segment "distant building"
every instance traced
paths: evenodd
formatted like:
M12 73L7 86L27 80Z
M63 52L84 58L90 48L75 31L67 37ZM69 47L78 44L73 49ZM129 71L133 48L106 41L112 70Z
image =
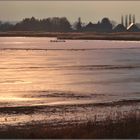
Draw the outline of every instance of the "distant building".
M83 31L90 32L112 32L112 25L109 19L107 18L103 18L100 23L99 21L97 24L92 24L94 23L90 22L84 27L83 26Z
M104 18L100 21L96 23L89 22L86 26L82 27L82 31L87 32L104 32L102 33L107 32L140 32L140 28L136 25L138 24L135 24L135 15L132 16L130 13L129 15L123 16L121 16L121 23L116 26L115 25L114 29L109 19L108 18Z
M135 24L135 15L131 16L133 15L129 14L129 19L127 14L125 17L125 22L124 23L124 18L122 15L121 18L121 24L118 24L113 30L113 32L127 32L125 31L132 32L139 32L140 31L139 27Z
M83 31L92 32L98 32L99 30L99 25L100 23L99 22L96 24L91 23L93 22L89 22L83 29Z
M127 27L127 31L130 32L139 32L140 30L137 26L136 24L132 23Z
M113 30L113 32L126 32L127 31L126 27L122 24L118 24Z
M126 14L125 19L125 26L127 29L128 25L128 16Z

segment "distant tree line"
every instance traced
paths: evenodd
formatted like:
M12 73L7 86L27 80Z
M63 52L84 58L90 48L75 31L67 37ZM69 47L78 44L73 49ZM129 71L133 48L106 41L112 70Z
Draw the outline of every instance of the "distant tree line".
M7 22L5 23L0 22L0 31L38 31L55 32L68 32L72 30L70 22L68 21L66 17L59 18L59 17L48 18L40 20L37 19L33 17L31 18L26 18L14 25L11 25L13 24Z
M20 22L15 25L12 29L15 31L40 31L55 32L66 32L71 31L71 25L69 21L68 22L67 18L63 17L62 18L56 17L50 18L39 20L33 17L32 18L28 18L22 19L24 20Z
M6 22L4 23L0 21L0 31L5 32L3 31L8 31L13 30L11 29L15 26L11 24L12 23Z
M88 25L84 26L83 25L80 18L79 18L77 22L74 23L74 25L71 24L66 17L55 17L43 19L40 19L40 20L33 17L29 18L26 18L19 22L14 25L10 23L6 22L7 23L0 22L0 31L4 32L7 31L37 31L54 32L65 32L80 31L78 32L86 31L103 31L103 32L107 31L111 31L112 29L112 25L109 19L108 18L104 18L101 23L93 24L89 23ZM98 30L97 29L98 27Z

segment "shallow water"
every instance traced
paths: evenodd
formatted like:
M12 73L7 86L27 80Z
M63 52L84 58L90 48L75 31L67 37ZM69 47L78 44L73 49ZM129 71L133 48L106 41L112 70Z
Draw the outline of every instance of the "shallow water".
M0 107L14 107L23 106L62 105L85 104L92 104L101 103L116 102L122 100L128 101L133 100L139 100L140 98L140 42L136 41L107 41L85 40L66 40L66 42L51 42L49 41L56 38L32 38L14 37L8 38L4 37L0 39ZM29 118L24 116L22 118ZM24 113L21 115L25 115Z

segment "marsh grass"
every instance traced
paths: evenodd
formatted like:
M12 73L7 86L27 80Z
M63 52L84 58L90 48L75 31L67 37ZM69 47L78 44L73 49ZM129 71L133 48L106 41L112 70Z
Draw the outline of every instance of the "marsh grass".
M44 124L39 123L37 124L33 123L29 125L30 124L27 124L23 126L9 126L5 128L7 129L0 129L0 138L66 138L64 139L73 138L78 138L76 139L85 138L87 139L92 138L140 138L140 112L139 110L135 110L128 113L116 112L114 116L110 115L107 116L105 120L101 121L97 121L97 117L96 116L92 119L94 120L89 120L86 122L77 123L62 125L50 126L44 123Z

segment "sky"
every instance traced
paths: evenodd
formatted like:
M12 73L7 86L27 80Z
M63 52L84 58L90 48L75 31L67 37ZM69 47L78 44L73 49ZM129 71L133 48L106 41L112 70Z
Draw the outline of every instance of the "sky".
M95 23L100 20L104 17L107 17L115 21L120 22L121 15L130 14L135 14L137 23L140 22L140 1L0 1L0 20L5 21L19 21L26 17L31 17L33 16L40 19L50 17L57 17L55 16L62 17L66 17L72 22L76 21L80 16L82 20L82 21L86 23L91 20L94 24Z

